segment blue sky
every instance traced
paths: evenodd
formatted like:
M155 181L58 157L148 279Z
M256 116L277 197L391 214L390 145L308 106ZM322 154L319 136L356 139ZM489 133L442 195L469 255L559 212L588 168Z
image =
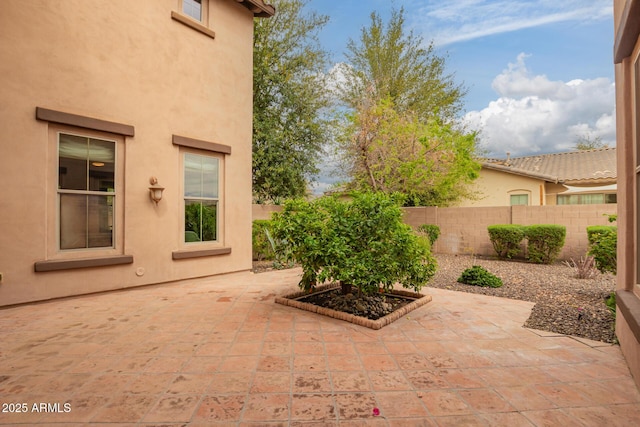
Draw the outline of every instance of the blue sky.
M369 24L371 11L377 11L386 23L393 7L404 7L407 27L419 34L428 42L433 40L438 54L448 56L448 71L470 90L465 100L466 111L461 119L480 132L481 147L490 155L503 158L508 150L514 156L571 150L580 136L598 137L611 146L615 145L613 42L612 0L320 0L309 0L306 8L329 16L330 20L320 35L321 44L331 53L334 64L341 62L349 37L358 41L361 28Z

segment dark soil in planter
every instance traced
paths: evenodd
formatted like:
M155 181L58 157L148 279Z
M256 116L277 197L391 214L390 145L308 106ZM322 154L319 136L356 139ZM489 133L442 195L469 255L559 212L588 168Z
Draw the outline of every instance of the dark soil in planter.
M372 320L376 320L389 314L415 300L416 299L388 294L359 295L352 293L343 295L339 287L328 291L316 293L305 297L297 298L298 301L309 303L334 310L349 313L360 317L364 317Z

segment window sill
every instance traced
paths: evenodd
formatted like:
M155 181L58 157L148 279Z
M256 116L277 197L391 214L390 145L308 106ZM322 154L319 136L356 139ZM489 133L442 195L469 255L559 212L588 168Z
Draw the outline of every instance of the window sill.
M65 270L109 266L127 264L133 264L133 256L129 255L118 255L120 256L115 256L66 260L55 260L39 261L34 263L35 272L43 272Z
M172 259L177 260L211 256L226 255L231 253L231 248L216 248L218 249L196 250L180 250L172 252Z
M171 11L171 18L213 39L215 39L215 32L201 23L187 16L174 11Z
M619 309L630 329L633 333L637 341L640 342L640 299L632 292L628 291L618 290L616 293L616 302Z

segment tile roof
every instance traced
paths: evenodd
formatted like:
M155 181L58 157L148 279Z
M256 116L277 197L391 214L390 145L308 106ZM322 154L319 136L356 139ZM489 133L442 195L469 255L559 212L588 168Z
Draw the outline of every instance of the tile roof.
M483 167L515 174L532 177L558 183L575 184L600 183L616 182L617 178L616 147L549 154L501 159L485 159L482 163Z

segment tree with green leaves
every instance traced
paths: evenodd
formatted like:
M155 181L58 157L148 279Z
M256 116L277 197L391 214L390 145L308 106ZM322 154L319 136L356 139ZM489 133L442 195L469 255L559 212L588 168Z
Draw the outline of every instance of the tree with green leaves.
M466 89L455 82L453 74L446 74L446 58L436 55L432 42L425 46L423 38L412 31L407 32L405 28L404 8L393 10L389 21L385 27L379 14L372 12L370 26L362 28L359 42L350 39L347 46L346 63L339 70L342 82L339 86L340 98L348 107L355 109L372 98L378 100L389 98L401 114L408 110L420 120L437 117L442 121L449 122L460 112L463 106L462 100L466 93Z
M359 44L350 39L348 46L347 63L340 68L338 89L340 97L349 110L343 128L340 146L343 162L351 180L347 187L362 190L404 193L407 205L432 205L447 206L464 197L473 197L468 185L479 176L480 165L476 159L476 132L469 132L459 125L457 116L463 105L462 100L467 90L455 83L453 76L445 72L445 59L436 55L432 43L426 46L422 38L405 30L404 9L392 11L389 23L385 26L377 13L372 13L370 26L362 29Z
M308 182L317 172L316 164L323 151L323 145L328 138L329 129L327 115L323 114L330 104L330 99L327 93L324 72L328 58L327 53L320 47L317 36L319 30L328 22L328 17L304 12L306 0L272 0L277 13L269 19L255 19L254 24L254 50L253 145L253 190L255 202L277 202L282 199L305 195Z
M467 185L479 176L480 165L475 158L475 133L463 133L450 124L443 123L437 116L422 122L415 115L408 112L400 115L390 98L385 98L370 108L360 109L351 116L350 138L345 147L345 157L348 161L348 170L352 179L350 187L362 190L370 189L387 193L399 192L405 195L405 204L409 206L447 206L464 197L474 197Z
M582 151L605 148L609 147L602 140L600 136L593 137L590 133L586 133L576 139L576 144L574 147L575 150Z

